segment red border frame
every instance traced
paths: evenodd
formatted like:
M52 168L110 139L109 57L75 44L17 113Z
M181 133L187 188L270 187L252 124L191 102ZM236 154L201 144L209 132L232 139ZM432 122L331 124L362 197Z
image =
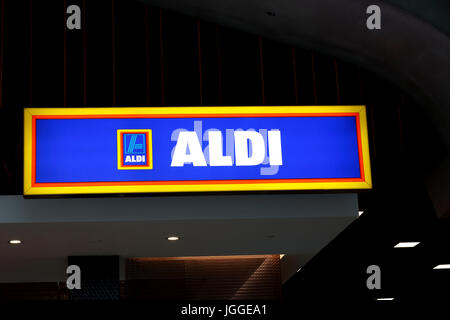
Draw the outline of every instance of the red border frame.
M32 171L31 175L32 179L31 184L32 187L47 187L70 186L110 186L133 185L175 185L198 184L249 184L272 183L309 183L332 182L364 182L365 180L362 152L360 120L359 113L339 113L248 113L242 114L238 113L234 114L170 114L128 115L124 114L118 115L115 114L111 115L32 115ZM125 118L227 118L274 117L329 117L331 116L335 117L350 116L355 117L357 133L357 137L360 172L360 178L330 178L308 179L261 179L239 180L192 180L170 181L132 181L98 182L74 182L52 183L36 183L36 119L102 119Z

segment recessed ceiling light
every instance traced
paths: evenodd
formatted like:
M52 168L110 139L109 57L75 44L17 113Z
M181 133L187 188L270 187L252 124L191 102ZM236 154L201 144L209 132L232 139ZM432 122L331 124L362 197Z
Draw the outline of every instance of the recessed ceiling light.
M395 248L411 248L416 246L421 242L400 242L393 247Z
M362 211L358 211L358 215L360 216L365 212L361 210Z
M283 257L286 255L284 254L280 254L280 260L284 258Z
M167 239L167 240L172 241L176 241L180 239L178 236L169 236Z
M441 264L436 266L432 269L450 269L450 264Z
M12 244L22 244L22 241L20 240L9 240L9 243Z
M375 300L380 301L391 301L395 299L393 298L378 298Z

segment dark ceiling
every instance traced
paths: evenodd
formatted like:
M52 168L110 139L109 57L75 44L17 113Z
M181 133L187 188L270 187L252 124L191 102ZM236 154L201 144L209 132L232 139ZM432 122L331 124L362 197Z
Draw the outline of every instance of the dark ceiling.
M426 1L420 0L388 0L386 1L413 14L427 22L433 25L440 30L450 36L450 2L446 0L430 0Z

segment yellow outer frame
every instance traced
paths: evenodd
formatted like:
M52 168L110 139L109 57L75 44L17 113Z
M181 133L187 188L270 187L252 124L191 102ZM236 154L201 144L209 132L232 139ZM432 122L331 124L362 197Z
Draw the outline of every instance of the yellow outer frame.
M152 131L149 129L118 129L117 132L117 145L121 144L120 133L124 133L147 132L147 137L149 141L148 144L148 149L147 153L148 161L148 166L134 167L122 167L121 164L121 154L117 153L117 166L118 170L148 170L153 168L152 143Z
M231 107L149 107L115 108L24 108L24 195L89 194L132 193L177 192L241 191L310 190L338 190L371 189L372 185L366 112L366 106L241 106ZM31 181L32 159L32 116L38 115L130 115L187 114L191 115L200 114L243 114L255 114L304 113L359 113L361 145L364 173L364 180L356 182L317 182L275 183L210 184L176 185L134 185L84 186L32 187Z

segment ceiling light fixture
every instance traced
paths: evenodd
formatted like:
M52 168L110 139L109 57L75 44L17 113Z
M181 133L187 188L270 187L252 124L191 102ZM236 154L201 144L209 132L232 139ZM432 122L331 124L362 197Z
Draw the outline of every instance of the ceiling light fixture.
M395 299L393 298L378 298L375 300L380 301L391 301Z
M360 216L365 212L361 210L362 211L358 211L358 215Z
M432 269L450 269L450 264L441 264L436 266Z
M172 241L176 241L180 239L178 236L169 236L167 239L167 240Z
M9 244L22 244L22 241L20 240L9 240Z
M421 242L400 242L393 247L395 248L411 248L416 246Z

